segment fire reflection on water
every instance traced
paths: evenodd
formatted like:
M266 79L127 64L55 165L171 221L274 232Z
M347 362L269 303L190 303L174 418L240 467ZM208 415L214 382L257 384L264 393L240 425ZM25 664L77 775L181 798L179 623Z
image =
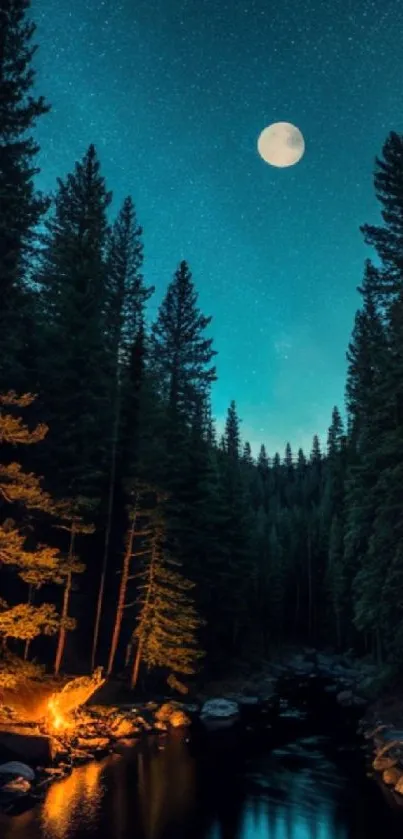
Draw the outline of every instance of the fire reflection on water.
M89 828L96 823L103 794L102 774L105 762L92 762L85 766L75 769L69 777L53 784L49 789L41 810L41 819L43 832L50 839L65 839L73 833L74 827L83 821Z
M168 823L178 823L194 805L195 795L195 765L188 753L186 745L182 737L172 734L168 747L157 752L150 761L143 752L138 752L138 793L140 817L142 824L142 829L145 839L156 839L163 835Z
M74 769L71 775L50 785L41 805L25 814L4 822L5 833L2 832L3 823L0 815L0 839L81 839L83 834L101 839L130 839L134 836L143 839L159 839L170 824L178 824L194 806L196 781L194 760L189 754L185 740L179 732L174 732L165 744L151 739L140 748L128 749L121 755L116 754L98 762L94 761L84 766Z

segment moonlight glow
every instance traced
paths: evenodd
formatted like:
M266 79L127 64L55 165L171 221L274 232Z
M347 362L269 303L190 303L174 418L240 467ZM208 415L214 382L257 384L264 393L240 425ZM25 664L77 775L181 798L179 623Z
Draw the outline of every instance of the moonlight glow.
M305 144L303 136L300 130L295 126L290 123L284 122L277 122L265 128L261 133L258 139L258 150L263 160L273 166L284 168L299 162L303 155L305 150Z

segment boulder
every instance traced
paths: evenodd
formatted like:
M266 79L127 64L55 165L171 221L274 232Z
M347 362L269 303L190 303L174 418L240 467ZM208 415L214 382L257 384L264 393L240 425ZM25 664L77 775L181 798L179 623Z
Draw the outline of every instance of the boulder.
M157 721L168 723L171 717L175 711L180 710L179 704L175 702L166 702L155 711L155 717Z
M372 764L375 771L383 772L396 766L397 762L397 759L385 756L380 755L380 756L375 757Z
M175 728L188 727L192 721L190 719L182 709L178 709L173 711L169 719L169 725Z
M239 720L240 711L238 703L227 699L210 699L204 703L201 710L200 719L206 728L211 731L230 727Z
M191 720L186 711L179 703L173 702L167 702L155 711L156 727L162 730L166 730L167 726L171 726L175 728L186 727L191 724Z
M111 731L114 737L117 739L125 738L134 736L139 731L139 727L136 724L135 719L131 719L122 715L118 715L115 719L111 727Z
M0 749L6 752L17 759L22 759L29 764L51 764L54 756L54 744L51 737L39 733L35 733L30 729L25 730L21 728L17 730L0 730Z
M1 793L24 794L28 792L31 788L31 784L28 780L21 777L15 777L2 786Z
M26 764L19 761L11 761L0 765L0 776L6 776L10 775L23 778L28 781L33 781L35 778L35 774L32 768Z
M396 786L399 782L402 777L403 779L403 772L398 767L394 766L384 770L382 774L382 779L385 784L389 786L394 786L396 789Z

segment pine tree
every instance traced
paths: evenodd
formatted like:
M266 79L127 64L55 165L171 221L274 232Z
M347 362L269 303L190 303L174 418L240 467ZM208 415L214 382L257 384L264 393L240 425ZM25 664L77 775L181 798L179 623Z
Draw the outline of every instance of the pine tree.
M242 461L246 467L255 465L254 464L250 443L247 440L244 444L242 455Z
M110 447L110 465L104 548L97 602L90 668L94 670L104 596L116 485L119 446L122 429L121 417L125 386L133 370L133 362L139 359L141 367L138 378L143 378L144 334L145 305L154 291L154 287L146 288L141 272L143 261L142 229L138 226L132 198L127 197L112 230L109 245L107 279L108 285L106 321L109 337L112 361L113 398L112 437ZM135 424L139 422L139 407L136 393L131 393L131 414ZM136 431L133 426L130 430L133 439L136 435Z
M225 432L224 436L225 442L225 451L229 457L235 461L240 459L241 442L240 435L240 423L236 408L235 400L232 400L228 409L225 427Z
M190 422L198 402L208 402L211 384L216 378L216 371L211 362L216 354L212 347L212 339L205 337L205 332L211 321L211 317L204 317L197 306L197 295L187 263L182 261L169 287L159 310L157 319L152 328L151 339L151 354L153 366L156 372L161 394L169 407L171 415L176 422L178 417Z
M32 316L33 295L25 281L29 264L28 260L33 251L35 229L48 207L48 201L34 188L34 177L40 170L34 166L39 147L30 134L34 130L37 120L50 109L43 97L32 96L35 79L32 61L36 48L32 42L36 27L27 17L30 4L27 0L5 0L0 9L0 33L1 49L0 74L0 269L0 391L22 386L24 377L23 362L24 351L27 339L28 322Z
M138 611L137 624L134 634L136 649L133 666L131 684L134 688L136 684L141 663L145 664L148 670L156 668L167 671L169 676L191 676L196 672L198 663L203 654L198 647L197 634L201 623L190 596L193 584L177 571L178 563L169 553L166 544L166 532L161 508L162 496L156 498L156 505L151 518L151 535L149 541L149 551L140 576L142 583L138 600Z
M106 189L94 147L90 147L82 162L76 163L75 170L65 181L59 180L53 215L47 222L40 262L35 278L39 286L43 317L41 327L43 341L40 364L40 376L45 416L52 429L47 448L51 470L59 479L58 491L62 495L95 497L99 490L99 483L106 470L107 458L105 440L113 423L110 406L110 392L112 388L111 359L105 336L106 324L107 283L106 279L107 209L112 198Z
M358 422L359 437L355 442L356 458L350 473L347 492L348 514L346 542L346 559L355 554L358 568L354 583L355 626L363 633L369 635L380 660L390 644L390 635L385 618L385 600L382 594L385 581L400 549L401 470L403 418L402 358L403 338L403 294L401 244L403 233L403 137L392 133L383 146L383 158L376 161L375 190L381 205L383 226L365 225L362 229L366 242L375 247L381 266L375 269L367 262L362 293L363 309L357 323L350 358L348 397Z
M64 654L67 632L75 629L77 621L69 615L70 600L73 588L74 575L84 573L85 565L81 562L75 552L77 536L94 533L94 526L85 520L95 504L82 496L71 500L64 500L57 505L58 516L63 522L56 525L59 529L69 533L68 549L59 566L57 577L55 581L63 586L63 598L54 669L55 675L59 675Z

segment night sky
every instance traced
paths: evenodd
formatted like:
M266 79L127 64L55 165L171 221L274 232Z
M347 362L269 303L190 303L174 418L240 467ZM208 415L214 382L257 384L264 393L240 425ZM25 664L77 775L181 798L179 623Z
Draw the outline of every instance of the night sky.
M235 398L242 421L242 434L255 448L264 441L271 455L288 441L309 451L314 432L324 438L334 403L343 409L347 346L359 297L355 289L361 280L364 258L370 255L359 231L359 224L380 220L372 182L374 160L390 130L403 131L403 4L398 0L282 0L278 4L262 0L32 0L36 24L38 87L54 108L38 125L37 136L41 146L39 187L54 191L57 176L65 176L94 141L109 188L114 192L113 212L128 193L133 197L144 232L146 281L158 288L150 312L152 317L181 258L189 261L203 313L211 314L219 379L213 391L214 413L221 427L230 399ZM282 169L269 166L257 155L257 137L266 125L281 120L292 122L303 131L307 151L299 164Z

